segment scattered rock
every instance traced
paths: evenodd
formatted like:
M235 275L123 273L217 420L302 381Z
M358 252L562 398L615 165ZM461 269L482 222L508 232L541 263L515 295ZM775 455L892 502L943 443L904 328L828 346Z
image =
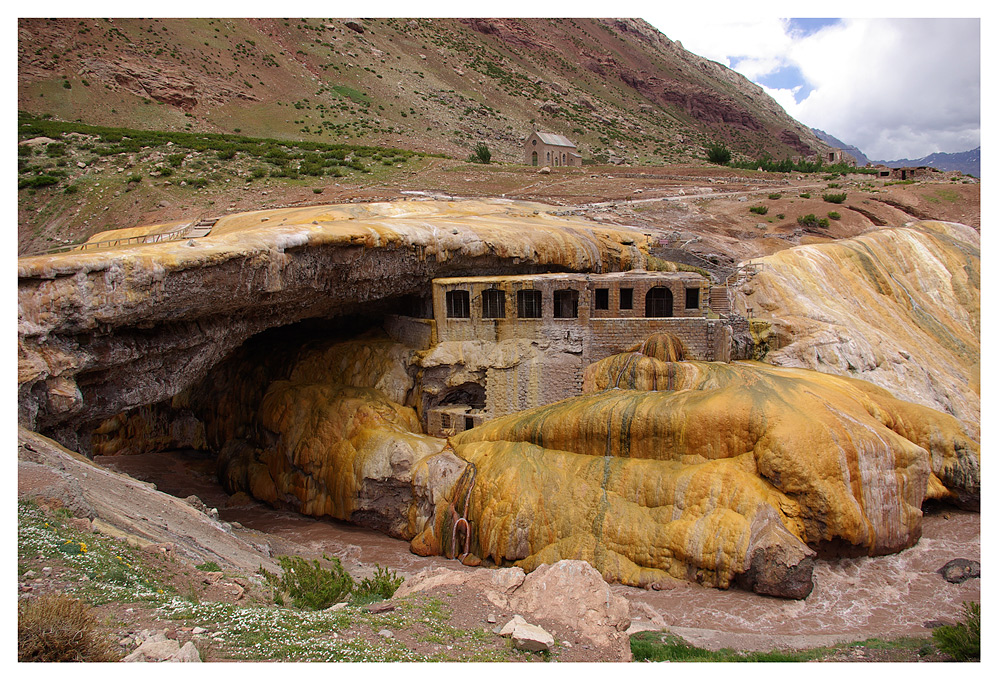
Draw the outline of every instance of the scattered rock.
M393 611L396 609L396 605L387 600L382 602L373 603L364 607L364 610L370 613L377 614Z
M139 638L145 638L139 646L131 653L121 660L125 662L201 662L200 655L192 642L187 642L182 648L176 640L169 639L164 633L149 634L147 630L139 634Z
M936 572L942 575L944 579L950 583L959 584L971 578L980 578L980 562L961 558L957 558L950 561Z
M500 631L499 635L503 637L511 637L514 647L521 650L535 652L551 650L555 641L552 635L539 626L529 623L519 615L515 615Z
M547 166L540 168L538 171L539 174L550 174L551 172L551 168Z
M382 637L387 638L385 639L390 639L394 638L394 634L390 630L386 629L382 629L378 634Z
M344 21L344 25L351 30L361 34L365 32L364 26L357 20L351 19Z

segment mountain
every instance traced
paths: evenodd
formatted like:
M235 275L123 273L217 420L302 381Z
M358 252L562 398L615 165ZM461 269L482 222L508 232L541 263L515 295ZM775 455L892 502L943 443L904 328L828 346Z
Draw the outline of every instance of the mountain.
M875 161L875 163L882 163L890 167L911 167L928 166L936 168L942 171L957 171L977 177L981 177L980 154L981 149L978 147L969 151L954 153L943 153L937 152L921 158L912 160L908 159L902 159L890 161Z
M719 141L744 157L808 155L823 148L822 142L754 84L728 68L693 54L640 19L275 19L60 19L18 20L18 110L104 126L177 131L241 133L249 136L391 146L464 158L479 141L489 145L496 161L520 161L522 140L535 128L565 135L577 144L584 157L600 162L615 156L636 163L672 163L703 159L705 146Z
M812 132L822 141L833 147L842 149L855 157L859 166L870 164L876 165L880 164L889 167L914 167L927 166L936 168L942 171L959 171L965 174L980 177L980 147L969 151L954 153L943 153L939 152L917 159L901 159L889 161L883 161L871 160L856 147L848 145L831 135L819 129L811 128Z

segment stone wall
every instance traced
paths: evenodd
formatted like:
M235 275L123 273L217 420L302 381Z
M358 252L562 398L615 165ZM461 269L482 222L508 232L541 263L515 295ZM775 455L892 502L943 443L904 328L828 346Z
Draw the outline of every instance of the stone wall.
M429 349L436 341L435 325L433 319L420 319L406 316L390 315L385 318L383 327L387 334L394 340L411 348L421 350Z

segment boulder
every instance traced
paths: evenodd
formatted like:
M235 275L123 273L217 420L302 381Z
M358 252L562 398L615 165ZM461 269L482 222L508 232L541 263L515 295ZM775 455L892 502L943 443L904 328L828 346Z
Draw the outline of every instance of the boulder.
M122 659L123 662L201 662L200 654L192 642L187 642L181 647L178 641L169 638L162 633L148 635L135 650Z
M555 621L573 630L596 646L607 646L616 632L625 631L630 624L630 605L623 596L613 594L608 585L596 569L586 562L578 560L562 560L553 564L541 566L526 576L521 586L513 592L510 602L511 609L531 615L534 619Z
M511 637L514 647L521 650L533 652L550 651L554 644L554 637L541 627L527 622L521 615L516 615L500 630L499 635L503 637Z
M961 583L971 578L980 578L980 562L961 558L957 558L950 561L937 571L944 579L950 583L957 584Z

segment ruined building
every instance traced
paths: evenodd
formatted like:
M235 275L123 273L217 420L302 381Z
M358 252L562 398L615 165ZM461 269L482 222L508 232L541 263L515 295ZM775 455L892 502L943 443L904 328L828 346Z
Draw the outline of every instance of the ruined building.
M554 274L445 278L432 281L432 312L425 318L395 316L388 321L387 330L393 338L423 352L420 362L424 371L421 411L427 433L442 436L470 429L488 420L581 394L583 373L587 365L631 348L653 334L668 333L680 338L687 358L705 361L730 361L733 323L717 314L726 311L726 289L711 287L709 281L697 273L632 271L604 274Z

